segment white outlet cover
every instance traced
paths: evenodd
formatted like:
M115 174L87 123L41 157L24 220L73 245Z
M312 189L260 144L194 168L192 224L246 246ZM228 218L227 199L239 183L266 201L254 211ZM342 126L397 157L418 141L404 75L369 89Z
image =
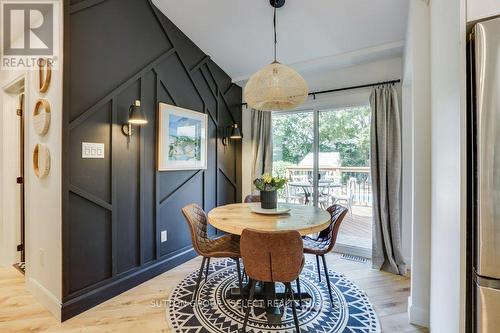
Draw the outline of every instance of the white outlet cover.
M165 230L163 231L161 231L161 241L162 243L167 241L167 231Z
M82 158L87 159L103 159L104 157L104 153L105 147L104 143L98 143L82 142Z

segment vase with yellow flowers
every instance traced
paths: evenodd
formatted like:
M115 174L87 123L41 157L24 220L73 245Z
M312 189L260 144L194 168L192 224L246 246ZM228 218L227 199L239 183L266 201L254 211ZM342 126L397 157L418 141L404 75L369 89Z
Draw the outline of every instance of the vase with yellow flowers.
M283 189L287 181L285 178L277 177L273 177L270 173L265 173L260 177L255 179L253 183L260 192L261 202L261 207L264 209L276 209L277 205L277 190Z

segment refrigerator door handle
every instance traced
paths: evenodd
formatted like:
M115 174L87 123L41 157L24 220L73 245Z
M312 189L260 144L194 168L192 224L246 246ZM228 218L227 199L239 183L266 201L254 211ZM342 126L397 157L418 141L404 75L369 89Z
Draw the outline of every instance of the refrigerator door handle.
M500 204L500 145L499 137L500 129L500 77L497 70L500 66L500 19L495 19L490 21L478 23L475 27L475 53L476 91L477 95L476 108L477 133L476 137L477 167L477 237L477 273L481 276L493 279L500 279Z
M481 286L477 286L477 290L476 294L477 300L477 328L476 326L477 333L497 333L500 326L500 316L498 315L498 311L500 308L500 290Z
M494 289L498 289L500 292L500 280L494 279L485 278L477 275L475 275L474 278L475 281L478 286Z

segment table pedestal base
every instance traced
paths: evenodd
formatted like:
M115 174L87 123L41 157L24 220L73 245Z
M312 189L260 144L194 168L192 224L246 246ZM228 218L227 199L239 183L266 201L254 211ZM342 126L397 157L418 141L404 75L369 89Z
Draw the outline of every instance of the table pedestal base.
M268 323L272 325L281 324L281 320L283 313L279 305L278 305L285 297L285 290L284 285L267 282L263 283L258 282L255 288L254 296L254 300L261 300L265 301L267 318ZM231 288L226 295L226 299L234 300L236 301L241 300L240 292L239 288ZM299 299L305 300L312 299L311 295L305 292L298 293L294 292L294 300L298 303ZM247 299L249 293L250 285L248 284L243 286L244 299Z

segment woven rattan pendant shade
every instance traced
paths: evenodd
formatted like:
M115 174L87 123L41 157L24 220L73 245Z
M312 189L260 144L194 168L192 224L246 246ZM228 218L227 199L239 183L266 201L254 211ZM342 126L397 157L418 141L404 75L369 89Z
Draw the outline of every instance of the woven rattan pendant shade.
M244 98L248 106L254 109L264 111L269 111L290 110L301 104L307 99L308 93L308 87L306 82L294 69L275 61L252 75L246 85L244 91Z
M285 4L285 0L269 0L272 7L274 7L273 25L274 37L274 61L251 76L244 89L243 96L248 106L254 109L264 111L271 111L290 110L301 104L307 99L308 93L308 87L306 82L299 73L287 66L282 64L277 61L277 41L276 24L277 20L276 9L281 7Z

